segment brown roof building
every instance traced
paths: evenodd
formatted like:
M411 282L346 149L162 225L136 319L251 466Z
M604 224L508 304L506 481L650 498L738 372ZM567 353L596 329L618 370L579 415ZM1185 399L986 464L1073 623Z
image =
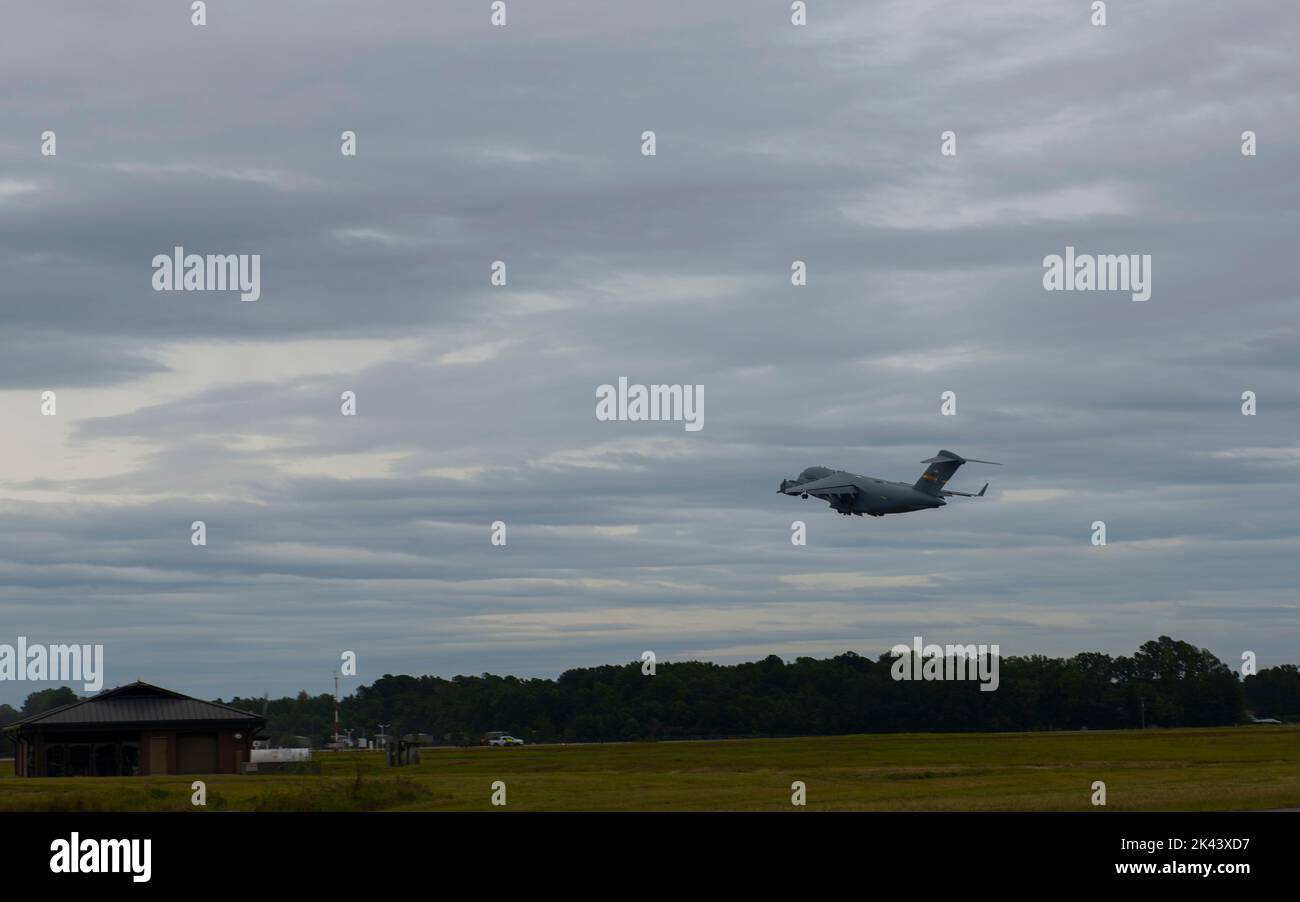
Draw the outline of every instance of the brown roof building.
M266 723L264 717L223 704L207 702L138 681L14 722L3 729L15 746L15 772L17 776L132 776L136 775L238 773L242 763L247 763L254 736Z

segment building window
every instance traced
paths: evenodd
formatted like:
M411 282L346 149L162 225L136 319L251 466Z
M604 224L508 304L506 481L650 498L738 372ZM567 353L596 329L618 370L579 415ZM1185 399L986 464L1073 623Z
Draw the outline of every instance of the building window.
M46 748L46 776L59 777L65 775L67 749L64 745L52 745Z
M135 742L122 742L120 756L121 764L121 776L137 776L141 775L139 743Z
M67 776L91 776L91 746L87 744L74 744L69 746L67 770Z
M93 749L93 770L95 776L118 776L117 749L116 743L97 743Z

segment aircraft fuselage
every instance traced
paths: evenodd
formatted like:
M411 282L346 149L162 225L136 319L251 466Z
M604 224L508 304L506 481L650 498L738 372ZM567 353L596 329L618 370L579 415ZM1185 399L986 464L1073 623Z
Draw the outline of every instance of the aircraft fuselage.
M919 491L907 484L845 473L860 490L859 494L853 498L851 513L878 516L886 514L937 508L947 504L943 499Z
M828 502L833 509L846 514L877 516L943 507L946 503L943 498L917 490L911 485L900 482L883 480L842 471L823 468L810 468L813 472L805 471L798 480L791 480L783 487L787 494L794 494L800 484L823 480L831 476L839 477L839 481L853 486L858 490L852 494L822 494L814 490L808 493L800 493L802 497L812 496Z
M825 501L840 514L877 516L938 508L946 505L945 497L954 495L975 498L984 498L988 483L976 494L945 489L950 479L963 464L970 463L1001 465L992 461L968 459L947 450L941 450L936 456L923 461L928 467L914 484L878 479L820 466L809 467L794 479L782 480L778 493L815 498Z

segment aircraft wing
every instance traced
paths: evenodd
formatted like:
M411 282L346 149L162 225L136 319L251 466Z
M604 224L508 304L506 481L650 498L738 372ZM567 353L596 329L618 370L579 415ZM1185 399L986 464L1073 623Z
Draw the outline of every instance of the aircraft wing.
M784 494L797 495L807 494L815 496L850 495L857 493L858 488L840 476L831 476L799 485L792 485L783 489Z

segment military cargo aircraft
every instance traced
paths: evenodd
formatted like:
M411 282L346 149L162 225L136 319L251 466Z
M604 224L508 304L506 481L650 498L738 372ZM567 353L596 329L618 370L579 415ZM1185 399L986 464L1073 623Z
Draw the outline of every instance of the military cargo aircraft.
M988 487L987 482L978 493L965 493L945 490L944 485L965 462L1001 465L996 462L964 458L947 450L940 450L938 455L921 462L930 465L915 484L882 480L823 467L808 467L794 480L783 480L777 492L789 495L797 495L805 499L811 496L828 502L831 508L844 515L880 516L943 507L950 496L983 497Z

